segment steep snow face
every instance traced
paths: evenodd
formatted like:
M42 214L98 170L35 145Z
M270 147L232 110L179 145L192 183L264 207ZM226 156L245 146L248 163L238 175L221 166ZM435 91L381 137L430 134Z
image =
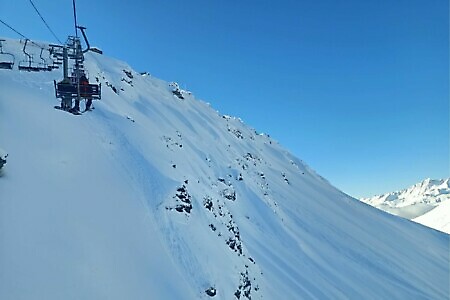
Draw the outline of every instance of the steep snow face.
M361 201L398 216L410 219L430 227L449 233L448 228L450 220L445 217L450 215L447 205L443 205L450 200L450 179L444 179L438 180L427 179L406 189L369 198L362 198ZM421 218L425 215L429 216Z
M61 71L32 73L0 69L0 144L9 150L8 164L0 181L0 299L210 299L349 299L445 299L449 293L449 236L375 209L340 192L268 136L257 133L238 119L222 115L189 93L179 90L175 95L170 85L147 74L141 75L125 63L101 55L87 53L85 65L92 80L103 84L103 98L94 103L95 110L78 116L54 109L53 79L61 79ZM7 40L6 45L19 57L21 46L18 41Z

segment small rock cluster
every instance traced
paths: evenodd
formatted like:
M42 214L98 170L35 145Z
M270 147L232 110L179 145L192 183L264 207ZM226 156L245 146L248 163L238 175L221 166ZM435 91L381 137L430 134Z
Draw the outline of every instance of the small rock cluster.
M176 193L174 197L173 198L176 202L175 206L171 207L167 206L166 209L169 210L175 210L178 212L183 213L183 212L189 215L193 207L192 205L191 196L188 192L186 187L187 186L183 185L179 188L178 188Z
M240 283L237 289L234 294L234 296L238 299L245 298L250 300L251 298L252 287L252 283L249 277L248 267L246 264L245 269L246 267L245 272L241 272L240 275ZM256 286L253 290L258 292L259 288L260 287Z
M191 95L191 92L183 90L179 87L178 83L174 82L171 82L168 86L172 88L172 94L181 100L183 100L185 99L185 95Z
M161 138L163 142L165 142L167 148L173 151L176 148L183 148L182 139L181 133L177 131L176 134L177 134L177 138L174 138L169 136L163 135Z

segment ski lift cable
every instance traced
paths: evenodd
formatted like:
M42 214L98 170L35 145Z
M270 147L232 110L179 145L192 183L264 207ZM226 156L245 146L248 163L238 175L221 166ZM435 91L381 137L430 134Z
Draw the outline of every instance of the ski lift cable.
M7 23L0 19L0 22L7 27L22 37L22 38L30 40L28 38L21 33L19 32L11 26L7 24Z
M35 5L32 0L29 0L29 1L35 10L36 12L39 16L48 29L60 44L63 44L59 38L58 38L54 32L50 27L41 14Z
M73 2L73 10L74 18L75 32L75 36L78 37L78 26L77 22L76 5L76 0L71 1Z
M39 48L43 48L43 46L36 43L24 35L2 20L0 18L0 23L1 23L7 27L11 30L13 31L24 39L29 41L34 45Z

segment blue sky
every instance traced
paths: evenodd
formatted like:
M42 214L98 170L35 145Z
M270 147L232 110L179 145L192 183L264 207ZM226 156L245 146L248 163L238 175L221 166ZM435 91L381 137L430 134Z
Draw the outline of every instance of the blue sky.
M103 49L106 54L126 61L139 71L146 71L166 81L176 81L222 113L240 117L259 132L266 132L344 192L357 197L387 192L406 187L428 177L441 178L449 176L449 6L446 0L357 0L275 1L261 0L235 1L204 0L182 1L162 1L77 0L79 24L86 26L91 43ZM31 39L57 42L32 8L29 0L0 0L0 18ZM72 1L32 0L58 37L63 40L73 32ZM0 24L0 36L19 37Z

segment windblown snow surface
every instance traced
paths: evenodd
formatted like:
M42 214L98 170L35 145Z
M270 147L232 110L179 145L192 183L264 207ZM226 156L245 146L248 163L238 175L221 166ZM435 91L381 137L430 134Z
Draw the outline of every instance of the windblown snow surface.
M209 299L208 291L216 299L449 299L449 235L380 211L346 195L332 186L267 135L259 134L236 118L221 115L207 104L186 93L184 101L173 95L168 83L148 75L140 75L124 62L87 52L85 65L92 81L99 80L103 89L103 100L94 102L95 110L78 116L54 109L58 102L54 97L53 80L61 80L62 70L32 73L15 70L0 70L0 144L9 154L0 182L0 299ZM15 53L18 61L23 43L8 39L4 48Z

